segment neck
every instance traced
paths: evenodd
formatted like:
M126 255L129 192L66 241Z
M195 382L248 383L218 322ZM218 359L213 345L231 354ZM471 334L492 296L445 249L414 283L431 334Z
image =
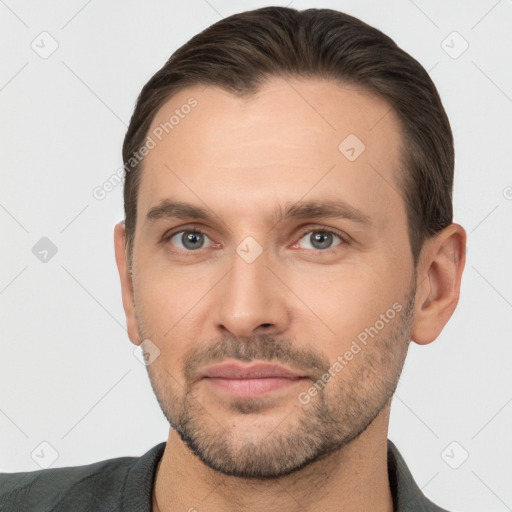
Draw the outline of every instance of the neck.
M387 469L387 428L389 420L389 407L385 407L363 433L344 447L294 473L272 480L256 480L224 475L213 470L207 466L185 446L176 432L171 429L165 450L156 476L153 497L153 511L159 512L206 510L210 512L243 510L249 512L276 510L287 512L319 511L326 512L332 511L359 512L370 510L377 512L393 512L393 504Z

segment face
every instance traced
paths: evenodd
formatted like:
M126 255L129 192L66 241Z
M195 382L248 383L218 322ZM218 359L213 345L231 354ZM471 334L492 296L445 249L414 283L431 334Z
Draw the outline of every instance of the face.
M139 191L133 259L133 299L136 328L128 329L133 342L149 344L149 353L160 354L147 367L152 385L163 412L184 443L209 467L225 474L267 479L291 473L336 451L358 436L387 408L398 381L410 341L415 283L405 207L396 183L399 164L400 138L398 119L383 100L357 89L319 80L273 80L267 81L257 94L242 99L216 87L192 87L179 92L159 110L148 133L156 143L146 156ZM223 362L279 364L300 377L271 389L239 387L222 380L203 377L210 366Z

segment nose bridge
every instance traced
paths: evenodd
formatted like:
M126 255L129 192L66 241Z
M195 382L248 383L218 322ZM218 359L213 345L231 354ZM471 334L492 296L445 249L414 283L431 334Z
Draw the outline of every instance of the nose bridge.
M232 266L226 283L225 298L225 303L230 304L236 310L246 315L251 313L262 307L266 296L268 301L268 294L266 289L268 285L268 254L262 248L259 250L251 240L244 240L237 246L232 258Z

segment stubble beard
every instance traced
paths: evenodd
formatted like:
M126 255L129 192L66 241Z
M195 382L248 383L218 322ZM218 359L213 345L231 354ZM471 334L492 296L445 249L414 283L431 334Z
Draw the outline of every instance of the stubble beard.
M299 353L292 343L286 340L282 341L266 335L257 336L246 343L231 337L220 339L205 352L191 351L185 359L185 388L176 384L176 379L161 365L153 364L147 367L151 384L164 415L186 445L205 465L220 473L250 479L274 479L291 474L338 451L363 433L385 407L389 406L401 374L409 346L414 304L415 287L409 293L399 314L372 340L320 391L306 404L301 404L296 394L292 394L275 429L258 435L254 432L234 433L228 426L228 417L231 423L236 422L236 415L253 415L256 420L259 413L269 410L269 402L261 399L231 399L224 415L212 414L206 397L200 393L202 384L188 380L200 361L220 361L229 357L243 361L254 359L283 363L314 364L324 366L329 363L316 352ZM145 329L141 321L139 327Z

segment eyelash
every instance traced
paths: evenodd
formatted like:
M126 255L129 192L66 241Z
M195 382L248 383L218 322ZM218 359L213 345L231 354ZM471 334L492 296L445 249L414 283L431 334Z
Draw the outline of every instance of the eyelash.
M341 238L342 243L326 249L306 249L309 251L313 251L316 253L329 253L335 251L337 247L340 247L348 243L347 236L333 229L325 227L321 227L311 228L303 230L294 245L300 241L306 234L315 232L325 234L331 234ZM211 239L211 238L206 232L199 228L193 226L188 228L183 228L183 227L163 236L163 242L168 242L177 234L185 232L198 233L206 236ZM177 252L195 253L199 250L193 251L194 250L184 251L181 249L177 249Z
M347 237L340 232L336 230L329 228L325 227L321 227L311 228L303 230L299 236L296 243L298 243L306 234L311 233L333 234L341 239L341 243L332 247L325 249L305 249L317 253L329 253L334 252L338 249L343 246L347 243Z

